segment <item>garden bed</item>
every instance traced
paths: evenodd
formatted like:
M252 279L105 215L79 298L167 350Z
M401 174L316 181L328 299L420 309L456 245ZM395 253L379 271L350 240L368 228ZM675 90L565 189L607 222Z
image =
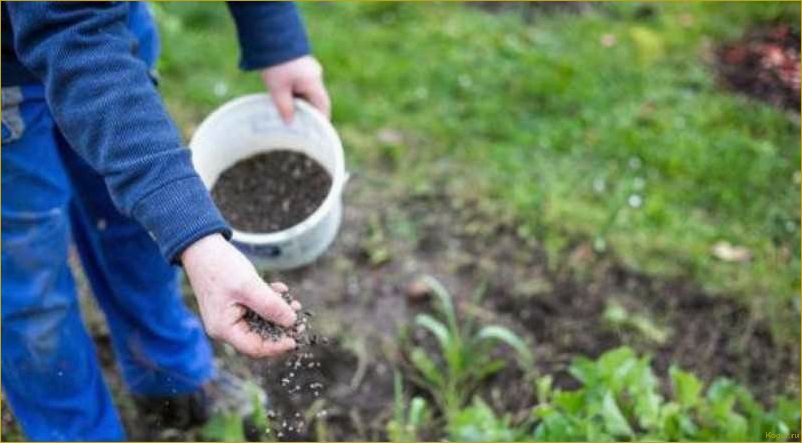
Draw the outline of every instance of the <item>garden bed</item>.
M769 405L776 394L798 395L799 351L795 346L773 342L767 323L750 318L748 309L727 298L710 296L688 281L660 281L630 272L610 259L595 257L588 246L579 243L572 251L573 266L551 270L542 249L533 241L518 237L512 221L499 221L475 203L455 196L432 194L404 196L365 185L368 179L358 178L351 184L343 231L333 249L318 263L299 271L268 276L285 280L316 314L315 320L333 340L331 346L314 350L322 366L317 378L325 386L321 395L288 395L276 382L286 371L284 362L249 363L250 370L262 378L280 416L309 411L325 413L308 422L306 428L286 438L308 441L322 436L339 440L386 440L386 425L393 412L393 367L405 367L398 337L411 325L414 315L432 309L426 295L415 294L414 282L421 273L436 276L453 293L461 316L508 326L532 344L538 373L556 375L555 386L573 389L577 383L566 371L572 359L581 356L595 357L624 343L652 357L665 392L669 392L668 369L672 363L695 373L706 383L724 375L744 384L762 401ZM535 403L532 387L523 381L521 372L511 366L478 390L497 409L520 415ZM665 335L663 339L637 327L608 319L611 308L619 305L630 317L644 318ZM577 274L573 269L591 269L590 273Z

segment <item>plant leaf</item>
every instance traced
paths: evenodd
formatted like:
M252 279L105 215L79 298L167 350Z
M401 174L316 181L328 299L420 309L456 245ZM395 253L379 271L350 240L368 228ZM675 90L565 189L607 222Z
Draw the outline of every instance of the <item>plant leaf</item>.
M702 388L702 382L692 374L681 370L675 366L672 366L669 371L672 380L675 396L681 407L688 409L696 405L699 401Z
M613 396L612 392L608 391L605 395L603 401L603 407L601 412L605 425L607 431L614 436L625 436L630 437L633 435L633 431L620 409Z
M396 370L394 374L394 420L399 423L403 422L404 416L404 405L403 390L402 377L400 373Z
M432 290L437 297L441 313L445 316L448 325L451 330L453 336L459 337L459 329L456 317L456 313L450 295L444 286L435 278L429 275L425 275L422 279Z
M430 331L437 339L444 354L450 352L452 345L451 335L445 325L441 322L426 314L420 314L415 317L416 324Z
M545 376L539 377L536 381L537 400L542 404L548 403L550 401L552 390L553 377L550 374Z
M410 358L415 367L423 376L427 382L435 388L442 388L445 384L445 380L443 374L437 366L421 348L417 347L411 351Z
M410 427L416 431L425 423L428 411L428 404L423 398L415 396L412 400L409 407L409 418L408 423Z
M531 370L534 366L534 357L525 341L515 333L509 329L501 326L493 325L484 327L477 333L477 338L485 340L496 340L506 344L515 350L522 365L524 370Z
M597 368L593 361L585 357L577 357L572 362L569 368L569 373L585 385L591 387L596 385L599 377Z

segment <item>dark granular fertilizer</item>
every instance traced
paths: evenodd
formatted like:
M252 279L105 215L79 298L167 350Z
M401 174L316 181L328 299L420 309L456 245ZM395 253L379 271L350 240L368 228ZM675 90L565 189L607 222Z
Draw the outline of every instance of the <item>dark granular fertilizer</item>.
M221 174L212 191L212 195L218 207L225 218L234 228L241 231L267 233L283 230L302 222L320 206L329 192L332 181L330 174L318 162L302 153L286 150L275 150L253 156L238 162Z
M248 309L242 319L248 324L250 331L259 334L263 340L273 341L277 341L285 336L294 339L299 347L310 343L315 338L310 338L309 334L310 328L309 329L308 319L311 315L310 311L299 312L295 322L291 327L283 327L262 318L252 310ZM280 294L288 304L292 303L295 299L287 292Z
M305 310L298 313L296 322L290 327L282 327L264 319L248 308L243 317L251 332L258 333L263 340L276 341L286 336L294 339L298 346L286 359L284 363L285 369L275 376L284 395L290 397L299 397L310 394L312 398L320 398L326 387L322 381L321 365L309 348L315 346L328 344L328 339L314 334L310 320L313 316L312 312ZM269 427L261 431L274 435L280 441L286 439L293 441L308 431L308 418L298 411L284 411L269 409L267 413ZM289 305L295 300L288 291L280 294ZM322 409L315 413L315 417L319 419L327 414L327 409Z

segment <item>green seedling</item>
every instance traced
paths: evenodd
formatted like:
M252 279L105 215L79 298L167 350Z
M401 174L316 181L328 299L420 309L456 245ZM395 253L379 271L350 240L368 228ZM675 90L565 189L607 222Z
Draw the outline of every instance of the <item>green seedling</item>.
M314 430L316 441L330 441L329 432L329 426L327 422L326 412L326 408L328 404L326 400L320 397L319 399L315 400L304 413L305 420L309 423L314 423Z
M389 248L388 242L386 238L384 229L380 218L374 214L369 218L369 236L362 242L361 246L367 257L370 264L377 267L386 263L392 259L392 254Z
M217 414L212 417L203 427L200 432L203 439L207 441L221 441L225 442L240 441L245 441L245 435L242 418L236 414Z
M268 413L263 402L260 400L260 396L255 385L251 385L251 401L253 405L254 412L252 414L250 423L253 427L255 435L259 441L269 441L271 424L268 417Z
M253 410L250 416L245 419L238 414L232 413L226 413L213 415L201 429L200 434L205 441L222 441L226 442L237 441L246 441L246 434L245 423L247 420L249 427L252 426L254 431L251 439L258 441L267 441L270 427L268 416L263 403L260 399L257 385L249 385L250 394Z
M520 427L512 426L509 416L499 416L484 402L476 396L470 406L462 409L454 416L448 425L449 440L454 441L518 441L524 439L525 435Z
M396 373L394 379L394 410L393 419L387 424L387 433L390 440L396 442L408 442L421 440L420 434L421 430L428 426L431 420L431 412L427 403L423 398L417 396L413 397L408 406L406 405L403 392L403 382L400 374Z
M671 331L664 327L659 326L650 318L644 315L630 312L616 302L609 302L604 312L603 317L608 325L617 330L626 330L633 331L647 340L660 345L665 344L671 336Z
M421 346L412 346L408 353L409 358L417 373L414 379L423 387L429 390L437 403L447 417L453 416L469 399L471 395L482 381L505 366L504 360L494 357L492 351L495 346L502 344L512 348L523 369L528 372L533 371L534 357L526 343L517 335L509 329L495 325L478 328L471 321L460 324L450 295L440 282L427 275L423 280L431 289L435 297L435 309L440 318L425 314L419 314L415 319L415 325L426 330L436 338L440 354L432 355Z

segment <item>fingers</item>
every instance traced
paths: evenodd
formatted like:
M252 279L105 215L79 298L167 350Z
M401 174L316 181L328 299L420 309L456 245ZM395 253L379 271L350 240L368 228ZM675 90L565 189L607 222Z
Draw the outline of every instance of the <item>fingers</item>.
M271 289L282 294L283 294L289 291L289 289L284 283L280 282L271 282L270 285Z
M274 87L270 89L270 93L275 103L282 120L287 124L291 123L294 113L293 96L296 95L303 97L308 101L328 119L330 119L331 111L331 106L330 99L321 79L305 80L295 87L285 86Z
M280 282L271 282L270 285L271 289L283 295L289 291L289 289L284 283ZM294 299L290 304L290 306L293 310L298 311L303 308L302 307L301 303Z
M227 331L225 335L221 338L235 348L237 351L256 358L270 357L274 357L295 349L297 345L295 341L288 337L284 337L276 341L265 340L260 336L249 331L243 323L239 323Z
M294 115L293 102L293 96L302 96L329 119L331 111L331 103L323 82L323 70L319 63L314 57L307 55L262 70L262 79L267 87L281 117L286 124L290 124Z
M306 81L301 91L299 91L309 102L329 119L331 114L330 107L331 109L330 99L321 79L319 79Z
M239 294L241 303L254 311L260 316L265 319L273 322L280 326L289 327L293 325L296 319L295 311L284 301L282 297L269 286L260 279L259 279L245 287L243 291Z
M278 85L270 88L270 94L282 119L286 124L290 124L292 121L294 112L293 101L293 93L291 85Z

